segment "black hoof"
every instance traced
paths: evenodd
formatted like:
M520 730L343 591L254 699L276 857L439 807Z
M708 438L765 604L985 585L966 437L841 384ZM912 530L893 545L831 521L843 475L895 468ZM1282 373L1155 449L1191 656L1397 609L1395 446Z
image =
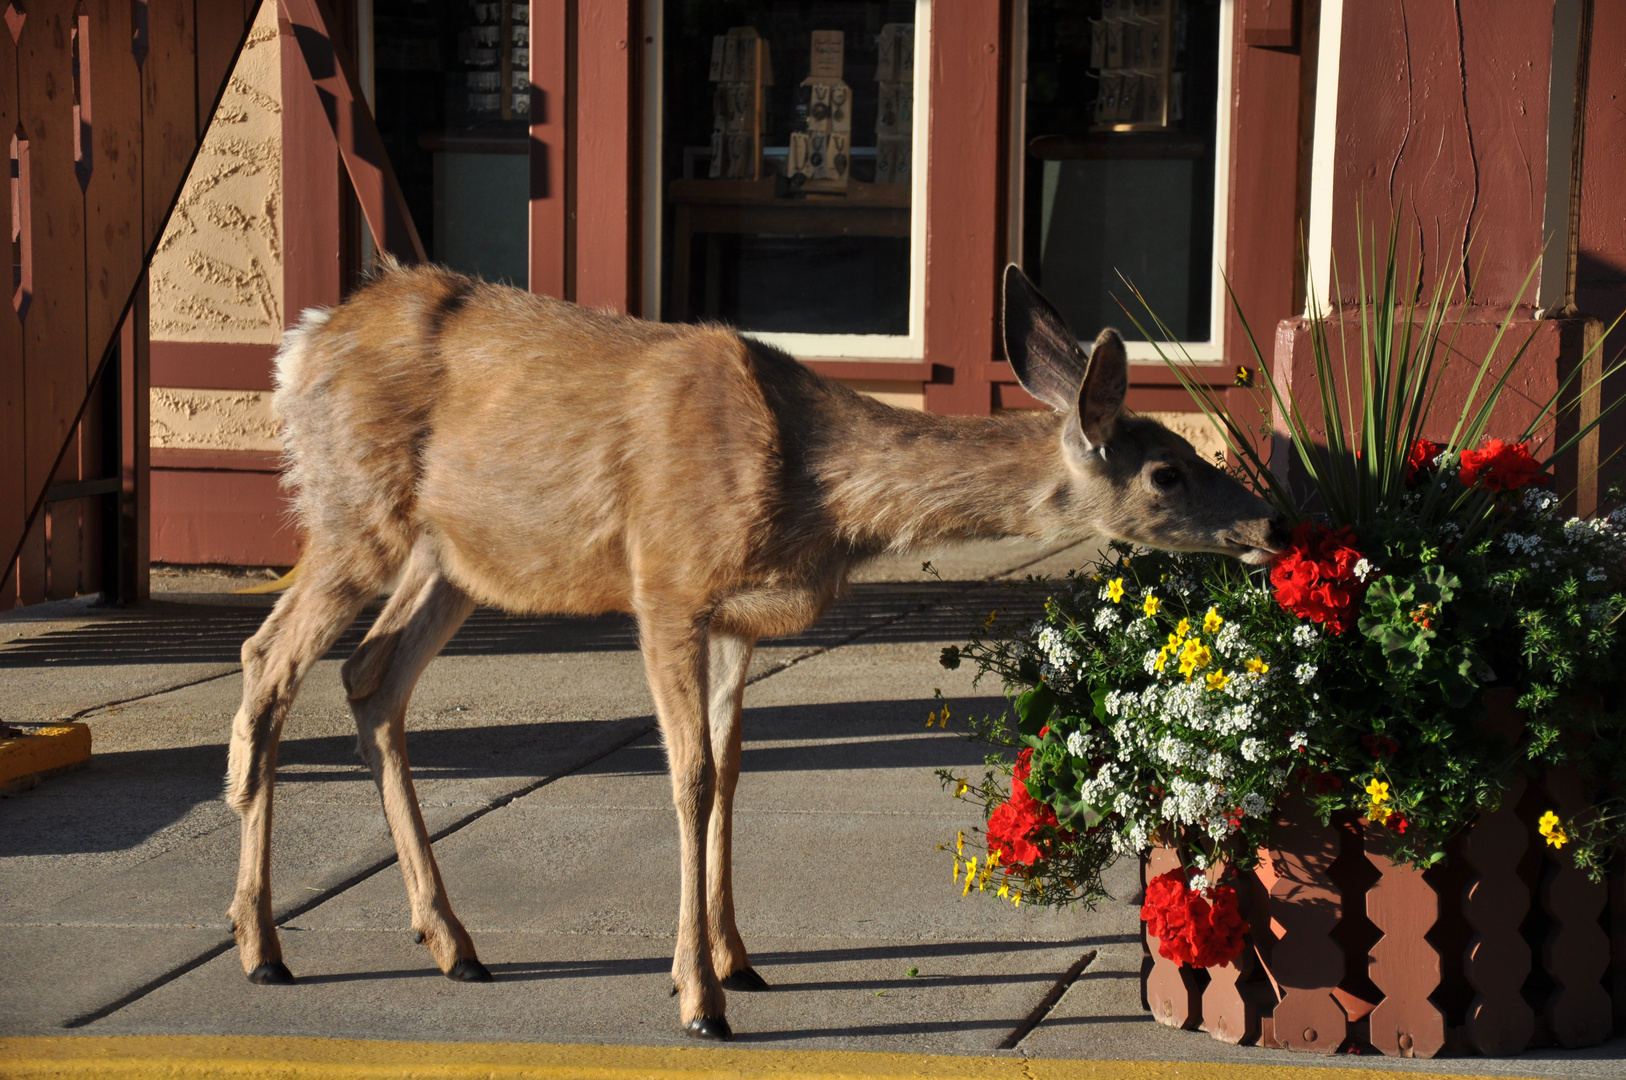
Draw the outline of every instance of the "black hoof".
M735 972L721 980L722 987L731 991L742 991L749 992L770 990L771 986L752 967L748 966Z
M295 978L288 968L280 961L270 961L258 966L247 976L252 983L260 985L290 985L295 983Z
M680 991L678 984L674 981L669 992L669 996L674 997L679 995Z
M474 958L464 958L457 961L446 976L452 980L466 983L473 982L493 982L493 977L489 970L479 961Z
M691 1021L686 1025L685 1032L691 1038L726 1041L732 1038L732 1031L725 1017L709 1017L701 1016Z

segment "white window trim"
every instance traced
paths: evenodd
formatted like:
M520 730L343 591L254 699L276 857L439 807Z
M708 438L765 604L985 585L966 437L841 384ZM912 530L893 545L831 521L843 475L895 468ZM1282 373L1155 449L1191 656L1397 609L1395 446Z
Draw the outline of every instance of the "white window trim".
M931 0L915 0L915 39L914 124L912 143L911 219L909 329L907 335L829 334L751 332L747 335L803 359L870 361L875 360L920 360L924 358L924 291L926 267L926 213L929 161L931 22ZM643 150L643 244L642 309L651 319L658 313L661 290L663 179L661 172L664 25L662 0L645 0L644 115Z
M1344 0L1322 0L1320 13L1311 171L1311 182L1306 261L1306 314L1313 314L1309 309L1313 292L1325 311L1331 310L1328 300L1331 279L1334 170L1338 132L1337 120Z
M1215 265L1211 283L1209 339L1202 341L1188 341L1177 343L1189 359L1199 364L1222 364L1226 359L1224 343L1225 316L1231 307L1224 280L1228 261L1228 210L1230 199L1232 125L1233 120L1235 0L1221 0L1215 136L1215 167L1212 258ZM1010 149L1017 163L1011 170L1011 224L1009 247L1011 261L1022 263L1022 196L1026 166L1025 143L1025 111L1019 103L1025 100L1027 1L1017 0L1012 25L1023 32L1013 38L1013 49L1021 50L1012 65L1013 78L1019 80L1013 90L1013 132L1019 132L1017 144ZM1163 366L1156 342L1126 341L1129 362ZM1323 0L1324 7L1342 0Z

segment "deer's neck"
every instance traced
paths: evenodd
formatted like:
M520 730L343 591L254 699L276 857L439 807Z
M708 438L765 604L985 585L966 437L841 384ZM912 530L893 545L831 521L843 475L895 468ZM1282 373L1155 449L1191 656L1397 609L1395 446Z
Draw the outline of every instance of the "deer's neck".
M937 416L850 398L839 403L827 437L813 452L813 473L822 490L822 504L843 540L861 550L902 550L938 542L1015 537L1054 538L1083 525L1069 512L1069 474L1062 457L1059 415L1053 413L974 417Z

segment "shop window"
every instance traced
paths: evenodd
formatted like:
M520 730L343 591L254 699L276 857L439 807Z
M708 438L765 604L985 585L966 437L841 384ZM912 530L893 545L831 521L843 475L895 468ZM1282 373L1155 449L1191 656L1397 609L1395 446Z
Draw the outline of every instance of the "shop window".
M371 0L374 110L383 140L430 259L463 272L523 287L527 284L528 246L529 3L523 2Z
M1147 326L1146 313L1134 302L1124 279L1138 287L1154 310L1197 359L1218 359L1217 317L1223 294L1215 254L1223 251L1223 132L1217 120L1230 0L1025 0L1025 54L1018 66L1026 87L1018 128L1021 140L1020 260L1080 336L1088 339L1106 324L1119 327L1130 340L1142 340L1119 301ZM1132 348L1132 354L1149 355L1149 347Z
M738 0L734 2L656 1L652 13L658 21L657 107L660 135L647 182L661 195L647 253L661 273L645 287L657 293L661 317L670 321L721 320L803 355L918 355L919 320L916 131L922 132L924 73L925 0Z

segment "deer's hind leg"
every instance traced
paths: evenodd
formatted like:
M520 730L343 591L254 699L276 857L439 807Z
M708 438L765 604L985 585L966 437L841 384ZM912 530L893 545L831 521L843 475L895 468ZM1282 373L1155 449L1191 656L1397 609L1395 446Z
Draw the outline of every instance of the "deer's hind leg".
M452 910L432 849L411 776L404 734L404 721L408 700L422 671L462 625L476 604L441 573L434 551L427 542L419 542L400 585L359 647L343 667L343 679L358 729L358 749L373 774L396 847L411 906L413 928L444 974L457 981L490 981L491 975L478 959L472 939Z
M360 560L325 557L324 552L308 551L302 562L301 578L280 598L260 629L242 647L244 691L241 706L233 722L228 761L227 800L242 820L239 875L229 914L245 972L256 983L291 983L294 978L284 963L273 919L270 880L270 846L277 749L284 720L306 674L353 620L389 572L379 564L360 568Z
M707 925L713 966L726 989L748 991L769 989L766 981L753 969L736 924L731 875L732 806L739 775L741 757L743 692L755 640L714 630L710 633L708 674L709 690L708 728L716 781L708 825L706 866L707 872Z
M652 597L636 602L641 646L668 759L679 834L681 875L679 920L672 975L680 1000L681 1017L689 1036L726 1039L732 1035L725 1016L725 995L718 979L709 942L707 910L707 856L708 822L713 804L716 775L706 717L708 702L708 636L704 617L678 604Z

